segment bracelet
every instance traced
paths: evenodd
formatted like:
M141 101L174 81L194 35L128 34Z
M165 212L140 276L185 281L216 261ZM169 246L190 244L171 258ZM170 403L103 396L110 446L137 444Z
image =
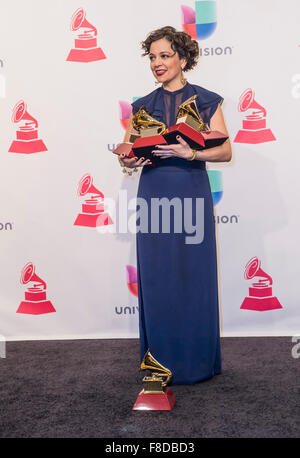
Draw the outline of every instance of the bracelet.
M190 161L194 160L197 153L197 150L192 150L192 156L189 158L187 159Z
M121 160L119 156L118 158L119 162L122 167L123 167L122 170L123 173L128 175L130 176L134 173L132 172L136 172L139 170L135 167L133 170L130 168L126 167L122 160Z

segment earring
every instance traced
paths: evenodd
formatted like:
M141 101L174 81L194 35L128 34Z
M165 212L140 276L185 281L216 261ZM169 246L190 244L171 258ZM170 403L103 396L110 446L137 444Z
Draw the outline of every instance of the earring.
M181 81L184 86L187 82L187 79L184 77L183 72L183 68L182 70L181 77Z

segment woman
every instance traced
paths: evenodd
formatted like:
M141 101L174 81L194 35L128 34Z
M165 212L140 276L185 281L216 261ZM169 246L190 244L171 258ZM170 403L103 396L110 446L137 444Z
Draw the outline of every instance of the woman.
M178 137L178 144L157 146L152 153L158 156L164 154L154 167L149 160L120 156L121 165L131 168L143 167L138 188L138 198L144 199L148 204L148 215L149 232L137 232L137 258L140 337L140 354L141 360L148 349L156 360L172 371L172 384L192 384L209 378L221 372L221 360L219 326L217 270L215 232L212 197L205 165L205 161L216 162L229 161L231 157L231 148L229 139L223 145L206 150L193 151L182 138ZM144 54L149 56L151 70L160 87L133 103L133 112L130 118L124 141L128 142L132 129L132 117L141 106L145 107L155 119L163 122L168 126L175 124L179 105L193 95L197 95L196 104L203 121L209 124L211 130L217 130L228 135L221 109L222 97L199 86L188 83L183 76L183 72L191 69L196 65L199 52L198 43L184 32L178 32L172 27L165 27L152 32L142 44ZM173 199L180 199L183 208L187 198L192 201L188 216L195 221L200 201L204 202L203 214L197 225L203 225L204 237L195 242L187 243L187 229L180 233L173 228L178 222L171 211L171 233L165 233L160 222L159 233L151 231L151 204L154 199L164 199L174 203Z

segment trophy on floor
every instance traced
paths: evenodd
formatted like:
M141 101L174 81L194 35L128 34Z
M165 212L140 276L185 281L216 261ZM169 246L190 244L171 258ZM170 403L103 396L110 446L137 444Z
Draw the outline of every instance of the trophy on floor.
M205 123L199 113L196 103L197 94L184 101L179 107L179 110L176 119L176 124L168 128L164 136L168 144L173 144L178 143L177 135L180 135L189 145L192 149L199 150L206 148L210 148L218 146L225 142L225 140L229 137L218 131L211 131L207 123Z
M261 268L261 261L256 257L254 257L246 264L244 276L246 280L250 280L255 277L259 277L258 281L252 283L249 289L249 296L245 298L240 308L243 309L258 311L264 311L276 309L281 309L282 307L277 298L272 295L272 286L273 282L271 277L265 272Z
M170 370L157 361L152 355L148 349L144 357L139 370L146 370L157 371L152 373L151 376L145 376L143 379L143 389L139 394L132 410L172 410L176 400L170 388L167 387L172 378L172 374Z

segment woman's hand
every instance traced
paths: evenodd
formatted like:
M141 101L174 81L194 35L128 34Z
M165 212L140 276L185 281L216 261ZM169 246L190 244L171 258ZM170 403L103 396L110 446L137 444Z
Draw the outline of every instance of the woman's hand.
M152 151L153 155L158 156L162 158L173 157L179 157L185 159L190 159L192 155L192 150L186 141L184 140L178 134L177 136L178 144L164 145L156 145L157 149Z
M151 165L152 163L149 159L145 160L142 156L139 160L137 157L132 157L130 158L128 157L124 154L120 154L120 158L121 164L122 165L129 168L142 167L146 165Z

